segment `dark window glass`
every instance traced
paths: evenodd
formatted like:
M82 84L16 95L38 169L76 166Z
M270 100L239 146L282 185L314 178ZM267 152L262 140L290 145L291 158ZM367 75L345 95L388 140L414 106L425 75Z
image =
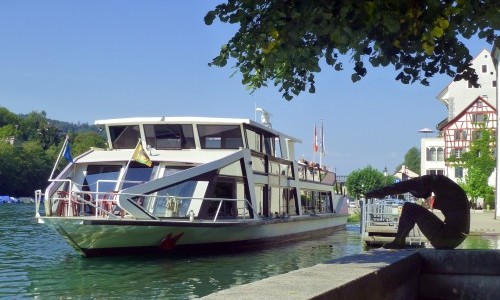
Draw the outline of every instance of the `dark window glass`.
M111 139L113 149L134 149L136 146L140 137L139 125L128 125L126 126L110 126L109 128Z
M168 124L158 124L154 125L145 125L144 128L146 139L147 144L156 149L190 149L195 148L195 146L192 125Z
M240 126L236 125L198 125L198 130L200 141L201 148L206 149L237 149L243 147L243 143L241 133Z
M129 167L125 176L125 179L123 183L122 188L123 189L142 183L149 181L151 179L151 175L153 170L154 169L143 164L132 162L131 163Z
M115 188L122 165L89 165L87 168L86 182L87 182L89 190L92 192L106 192L113 191Z

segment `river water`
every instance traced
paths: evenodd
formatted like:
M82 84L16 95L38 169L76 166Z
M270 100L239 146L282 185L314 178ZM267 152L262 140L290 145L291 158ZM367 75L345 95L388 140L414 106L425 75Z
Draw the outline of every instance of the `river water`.
M165 299L190 299L204 296L219 290L307 267L332 259L363 252L363 245L359 233L359 226L349 224L346 229L320 239L298 242L256 251L247 251L235 254L184 256L151 256L145 257L129 256L96 258L86 259L77 254L62 238L45 226L34 223L34 204L1 204L0 209L0 218L2 226L0 230L0 299L110 299L115 298L138 299L158 298ZM499 240L474 237L462 245L468 248L496 248Z

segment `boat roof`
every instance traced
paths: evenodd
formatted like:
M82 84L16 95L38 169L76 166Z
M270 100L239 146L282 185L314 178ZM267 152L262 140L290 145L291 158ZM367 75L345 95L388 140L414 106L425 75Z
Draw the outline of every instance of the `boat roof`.
M275 135L280 135L295 142L301 143L301 140L273 129L265 126L262 124L250 119L240 118L226 118L204 117L192 117L186 116L168 117L162 116L164 117L143 117L121 118L98 120L95 121L95 125L114 126L123 125L146 124L166 124L170 123L181 124L219 124L223 125L236 124L248 124L269 132Z
M148 155L156 161L164 161L184 163L188 162L196 164L202 164L219 159L237 151L233 149L226 149L220 150L219 151L203 150L203 155L200 155L200 151L186 150L164 150L160 151L154 150ZM129 160L133 156L134 149L120 149L116 150L94 149L94 150L75 159L76 162L81 163L92 163L115 162L121 162Z

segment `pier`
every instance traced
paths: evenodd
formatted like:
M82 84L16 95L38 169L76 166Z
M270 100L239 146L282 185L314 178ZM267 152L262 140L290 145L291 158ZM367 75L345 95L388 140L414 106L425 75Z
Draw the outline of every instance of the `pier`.
M251 283L237 286L211 294L202 298L211 300L233 299L382 299L500 299L500 268L498 264L500 260L500 250L457 249L453 250L418 249L414 248L399 250L374 249L362 254L349 256L332 260L310 267L275 276ZM500 220L494 219L493 212L481 211L471 211L471 235L500 236Z
M500 258L500 250L436 250L432 249L404 250L383 250L371 250L365 254L355 255L333 260L308 268L301 269L248 284L238 286L212 294L202 298L215 300L230 299L352 299L500 299L500 269L498 265Z

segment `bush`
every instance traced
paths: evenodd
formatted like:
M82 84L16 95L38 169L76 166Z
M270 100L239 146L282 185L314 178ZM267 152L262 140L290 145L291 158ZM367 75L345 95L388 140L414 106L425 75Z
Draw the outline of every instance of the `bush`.
M353 212L355 213L350 214L349 219L348 217L348 222L353 223L359 223L361 218L360 212L358 211Z

